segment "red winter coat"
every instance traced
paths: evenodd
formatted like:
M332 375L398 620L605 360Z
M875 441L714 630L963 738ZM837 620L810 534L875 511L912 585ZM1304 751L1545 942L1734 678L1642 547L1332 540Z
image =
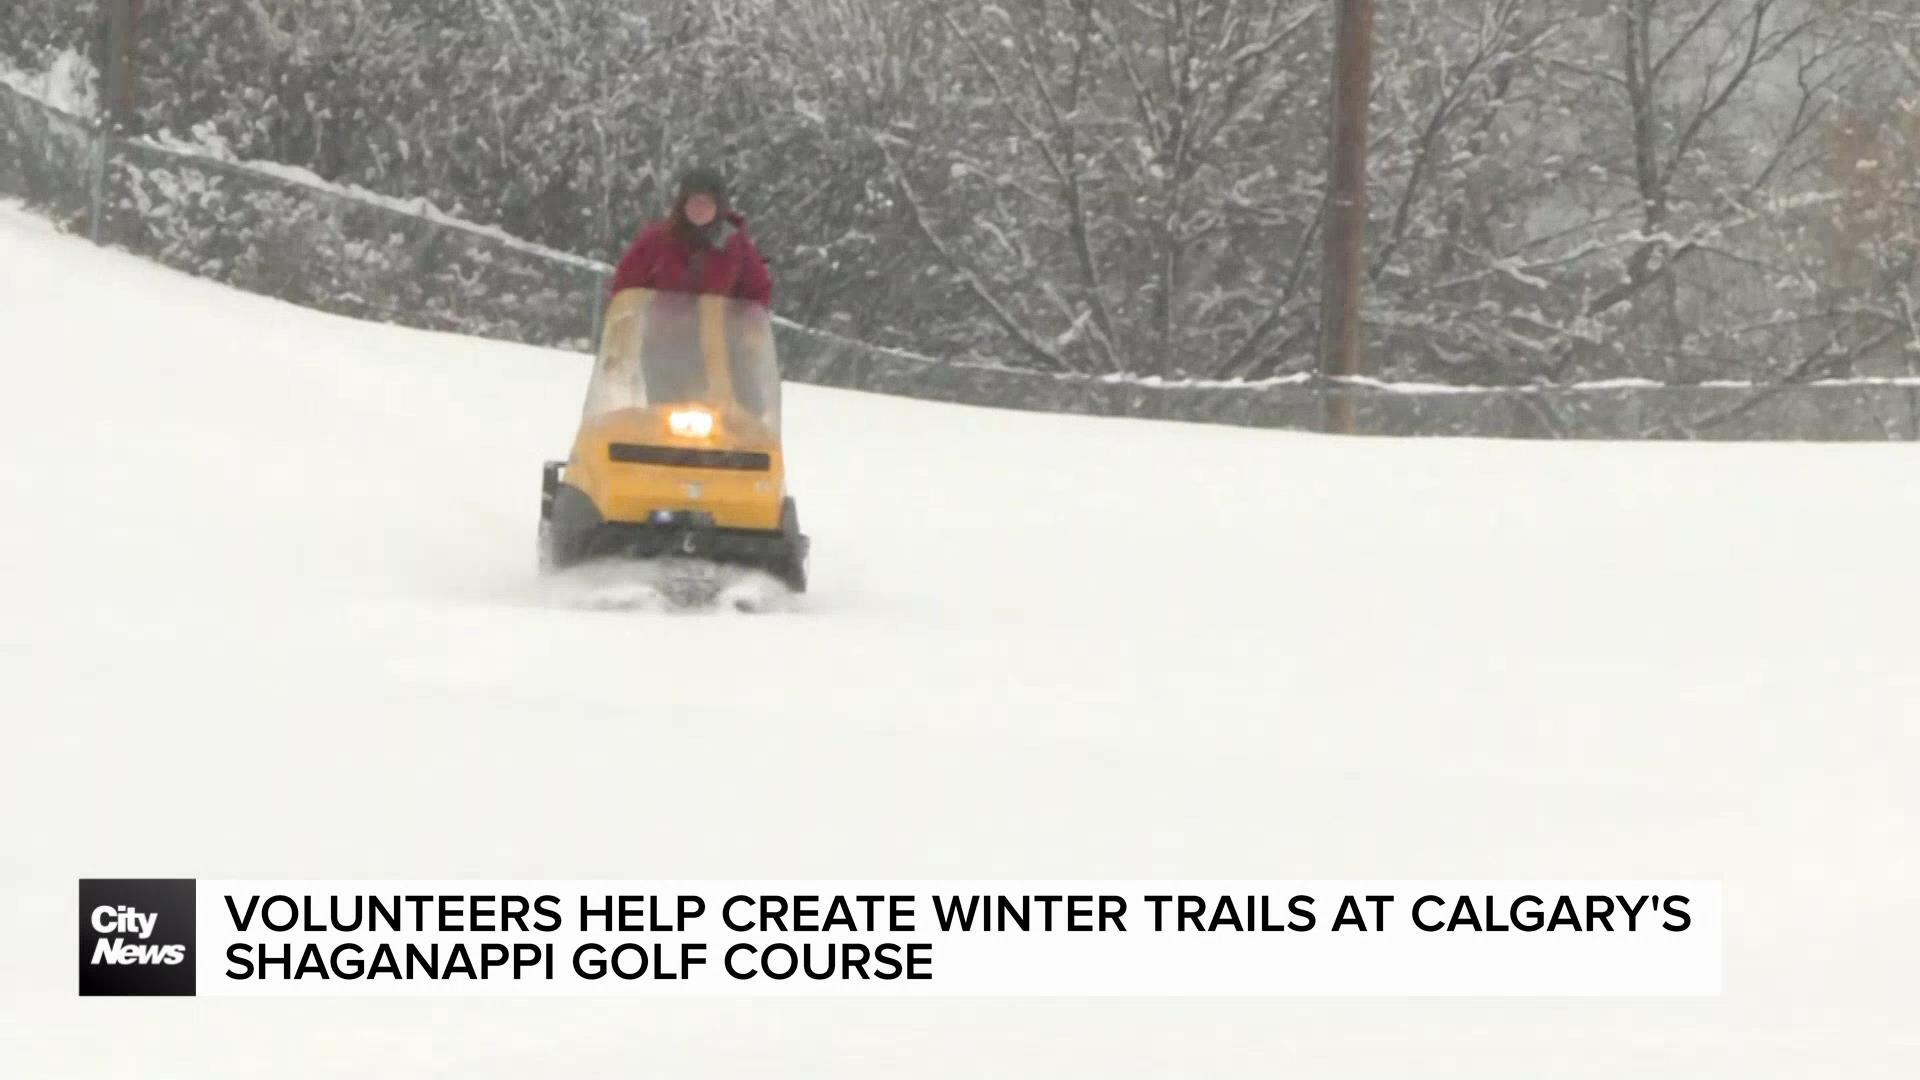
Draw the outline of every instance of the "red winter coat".
M636 286L665 291L713 294L747 299L768 307L771 301L772 281L764 260L745 230L745 216L733 212L724 219L731 228L717 248L700 250L686 243L665 220L655 222L643 229L618 264L611 288L612 293Z

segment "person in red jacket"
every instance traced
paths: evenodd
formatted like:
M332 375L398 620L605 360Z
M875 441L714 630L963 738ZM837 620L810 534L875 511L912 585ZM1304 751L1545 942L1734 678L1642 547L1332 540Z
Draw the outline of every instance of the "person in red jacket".
M670 217L645 226L617 265L610 293L633 287L736 297L770 307L772 282L766 263L746 231L746 218L731 209L724 179L714 169L696 168L681 177Z

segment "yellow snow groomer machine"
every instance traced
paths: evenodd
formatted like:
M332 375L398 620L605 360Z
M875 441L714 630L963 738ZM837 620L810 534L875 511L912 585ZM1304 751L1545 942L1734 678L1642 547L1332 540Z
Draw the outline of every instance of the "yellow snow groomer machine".
M568 461L545 463L538 544L542 569L557 570L601 559L667 560L764 571L796 593L805 592L808 540L800 531L795 501L787 494L780 431L780 383L769 313L759 303L719 297L627 288L609 301L581 423Z

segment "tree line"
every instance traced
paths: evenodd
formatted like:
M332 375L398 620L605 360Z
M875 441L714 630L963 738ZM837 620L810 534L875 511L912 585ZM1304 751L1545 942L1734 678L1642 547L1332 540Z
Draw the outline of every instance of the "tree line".
M1331 7L1323 0L238 0L144 0L141 19L138 125L397 196L425 196L448 210L545 244L604 260L665 204L675 174L696 161L725 168L777 275L785 314L879 344L1050 372L1176 379L1261 379L1314 368L1325 195ZM1379 7L1375 28L1365 313L1374 375L1451 383L1517 383L1629 378L1684 382L1915 374L1920 346L1914 295L1920 212L1920 4L1914 0L1403 0ZM98 0L0 0L0 63L37 71L63 51L103 52Z

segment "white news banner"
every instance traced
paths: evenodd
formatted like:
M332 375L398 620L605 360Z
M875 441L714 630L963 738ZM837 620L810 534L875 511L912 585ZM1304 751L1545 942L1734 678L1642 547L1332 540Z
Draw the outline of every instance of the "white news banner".
M1717 881L243 881L199 880L195 893L195 978L199 995L988 996L1650 996L1718 994L1722 985L1722 907Z

